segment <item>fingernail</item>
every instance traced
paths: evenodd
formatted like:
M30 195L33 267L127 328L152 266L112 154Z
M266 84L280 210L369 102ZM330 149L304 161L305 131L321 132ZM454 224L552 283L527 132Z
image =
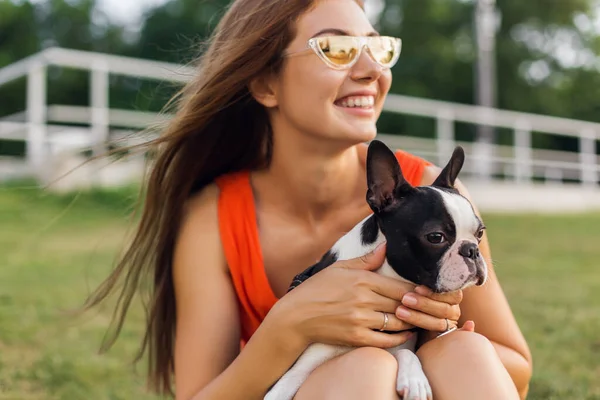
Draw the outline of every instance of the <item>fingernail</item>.
M385 241L381 243L375 248L374 253L375 253L379 252L385 245L386 243Z
M424 286L418 286L415 288L415 292L416 292L419 294L426 296L430 295L432 292L430 289Z
M409 293L408 293L404 295L402 299L402 304L409 306L413 306L417 304L417 300L415 296L413 294Z
M407 310L403 308L399 307L396 311L396 315L399 319L408 318L410 317L411 313Z

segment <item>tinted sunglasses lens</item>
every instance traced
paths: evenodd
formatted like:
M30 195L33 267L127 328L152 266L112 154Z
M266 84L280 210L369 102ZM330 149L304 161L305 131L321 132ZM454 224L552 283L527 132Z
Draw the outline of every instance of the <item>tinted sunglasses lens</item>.
M396 38L383 36L384 37L370 37L368 46L371 53L376 62L377 62L384 66L388 66L397 60L399 54L400 48L400 44L399 39Z
M317 39L317 46L323 56L330 62L335 65L341 66L350 64L356 57L359 51L358 42L354 37L348 36L333 36L329 37L322 37Z

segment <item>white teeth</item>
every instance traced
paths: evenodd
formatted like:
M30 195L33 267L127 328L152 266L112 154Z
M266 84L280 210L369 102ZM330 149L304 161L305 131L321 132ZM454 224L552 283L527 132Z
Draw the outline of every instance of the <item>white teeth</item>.
M343 107L370 107L374 105L374 96L351 96L353 97L348 97L342 100L339 104Z

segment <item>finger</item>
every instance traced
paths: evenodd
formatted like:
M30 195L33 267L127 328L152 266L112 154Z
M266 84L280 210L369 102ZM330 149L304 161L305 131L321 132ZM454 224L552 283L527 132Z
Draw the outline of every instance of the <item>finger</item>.
M420 311L438 318L446 318L457 321L459 318L461 313L459 305L452 305L444 302L438 301L428 297L422 296L416 293L410 292L405 294L402 300L402 304L408 308Z
M400 301L392 299L372 291L371 295L372 299L369 303L365 304L366 307L375 311L380 312L385 312L389 313L394 314L397 308L402 304Z
M469 320L465 322L462 327L457 330L459 330L471 332L474 332L475 330L475 325L474 321Z
M383 263L385 259L385 253L386 243L384 242L377 246L373 251L368 253L364 255L353 259L342 261L338 263L338 267L342 268L353 269L370 270L374 270L380 267Z
M408 331L404 331L396 333L388 333L370 330L366 328L365 332L360 335L361 336L350 343L355 346L369 346L383 348L391 348L405 343L414 336L414 332Z
M435 293L428 288L424 286L417 286L414 291L421 295L432 299L433 300L439 301L454 305L458 304L462 301L463 297L462 290L457 290L452 292L442 293Z
M414 290L414 284L406 282L393 278L377 274L369 274L363 278L363 282L368 285L371 290L381 296L400 302L405 294Z
M385 331L394 332L403 331L408 329L412 329L414 326L408 323L397 318L394 313L387 313L374 311L369 313L367 317L368 321L368 327L372 329L379 330L383 329ZM386 315L387 317L387 323L386 320Z
M443 332L449 329L455 328L458 322L448 319L448 327L445 318L437 318L431 315L427 314L401 306L396 311L396 317L403 321L426 330L438 332Z

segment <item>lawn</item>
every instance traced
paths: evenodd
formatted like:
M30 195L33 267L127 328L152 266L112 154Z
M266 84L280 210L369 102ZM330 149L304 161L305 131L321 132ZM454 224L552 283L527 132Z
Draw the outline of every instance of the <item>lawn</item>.
M123 243L135 191L95 192L69 196L52 195L22 186L0 187L0 333L0 399L153 399L144 388L144 364L134 367L130 363L135 356L142 327L141 307L136 306L114 348L107 355L97 353L111 313L110 306L75 319L64 313L80 306L89 290L106 275ZM600 274L597 261L600 255L600 214L563 216L529 216L485 215L496 267L508 298L533 352L535 367L529 399L600 399Z

